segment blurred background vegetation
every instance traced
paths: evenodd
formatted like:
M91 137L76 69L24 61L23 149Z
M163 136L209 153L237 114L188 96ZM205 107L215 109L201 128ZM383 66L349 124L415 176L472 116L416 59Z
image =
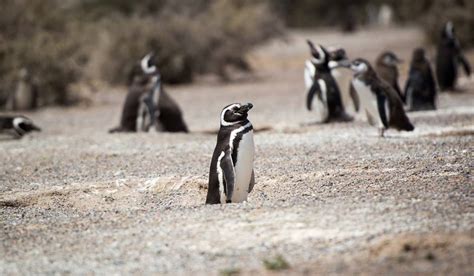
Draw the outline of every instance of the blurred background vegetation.
M66 105L74 103L77 99L71 91L72 84L101 81L114 85L126 84L128 73L135 62L149 51L154 51L158 57L163 78L166 83L190 83L196 75L209 73L219 75L224 81L229 79L227 68L231 67L241 70L250 70L245 57L252 48L272 38L284 35L286 27L295 28L336 27L346 31L369 24L374 24L381 6L386 4L392 8L394 20L398 24L420 24L427 34L428 41L435 43L440 31L441 25L449 19L454 21L460 39L465 47L474 46L474 0L332 0L173 0L143 0L139 1L119 0L0 0L0 106L4 105L8 95L15 88L20 68L27 68L39 90L41 105L57 104Z

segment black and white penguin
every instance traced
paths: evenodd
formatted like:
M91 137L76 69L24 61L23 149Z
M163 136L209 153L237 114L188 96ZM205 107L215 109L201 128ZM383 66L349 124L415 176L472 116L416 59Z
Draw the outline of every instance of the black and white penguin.
M470 76L471 72L470 64L464 56L461 50L460 44L455 35L454 27L452 22L447 22L442 29L441 36L437 49L436 64L436 74L439 85L442 91L455 89L456 81L458 74L458 67L459 63L462 65L467 75Z
M163 88L161 80L161 76L157 67L154 56L150 53L140 60L140 64L133 68L129 78L129 90L123 108L120 126L109 131L112 132L124 132L147 131L154 127L156 131L172 132L188 132L188 128L184 121L181 110L178 105Z
M339 65L351 68L355 73L353 81L353 85L359 96L361 107L366 113L369 123L378 127L380 132L379 134L383 137L385 129L390 128L394 128L398 130L413 131L414 127L405 113L401 99L393 87L383 80L379 78L375 71L368 61L359 58L349 63L339 63Z
M418 48L414 50L410 67L409 74L405 87L406 102L410 111L429 110L436 110L436 104L437 92L436 85L432 70L429 62L426 58L424 49Z
M346 113L341 97L339 88L334 78L331 73L331 61L329 52L325 48L320 45L314 45L311 41L307 40L312 56L311 60L307 60L305 66L305 71L304 75L306 88L308 91L306 99L306 106L309 111L313 111L319 116L317 116L320 122L325 123L332 121L351 121L353 118Z
M3 133L8 134L18 139L23 137L26 134L33 131L41 131L41 129L37 126L28 118L24 116L0 116L0 132Z
M238 203L247 200L248 193L252 191L255 181L253 166L255 150L253 135L253 127L251 123L248 119L248 111L254 106L250 103L243 105L237 103L226 106L222 111L220 118L220 129L218 133L216 146L212 158L210 167L208 191L206 204L233 203Z
M400 88L398 81L399 75L398 66L402 61L398 58L396 54L390 51L386 51L382 53L377 57L376 62L375 70L379 77L386 82L391 85L400 97L405 104L405 97Z

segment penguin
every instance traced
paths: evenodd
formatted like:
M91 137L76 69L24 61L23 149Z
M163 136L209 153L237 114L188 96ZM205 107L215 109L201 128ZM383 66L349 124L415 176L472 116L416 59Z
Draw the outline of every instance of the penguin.
M352 74L346 70L341 68L336 65L337 63L348 59L346 52L342 47L329 48L330 54L330 60L329 64L331 69L331 74L336 81L339 88L344 106L347 106L349 103L349 99L351 100L354 108L354 112L358 112L359 108L359 99L357 98L357 94L354 89L351 82L352 80Z
M7 103L7 110L32 110L38 107L38 90L36 85L34 84L28 71L26 68L22 68L18 74L18 81L16 87L14 91L10 96Z
M255 182L255 178L253 166L255 151L253 135L253 127L251 123L248 119L248 111L254 106L250 103L244 105L237 103L226 106L222 111L220 117L220 129L217 136L217 143L212 158L210 167L208 191L206 200L206 204L240 203L247 200L247 196L253 189Z
M403 103L405 103L405 96L403 95L398 83L399 74L397 66L399 64L403 61L397 57L396 54L390 51L386 51L382 53L377 57L376 62L375 70L381 79L385 81L392 86L402 100Z
M378 127L380 136L384 137L384 131L389 128L394 128L398 130L413 131L414 127L405 113L401 99L393 87L379 77L368 61L358 58L351 62L342 62L338 65L347 67L351 69L355 72L353 81L352 82L355 89L359 95L361 105L361 109L365 111L370 124Z
M318 114L320 122L325 123L332 121L351 121L354 119L346 113L343 105L339 88L334 78L331 74L331 66L338 63L331 62L329 53L325 48L320 45L315 46L311 41L307 40L312 56L311 60L307 60L305 64L305 73L304 75L306 88L308 91L306 99L306 106L309 111L313 111Z
M183 118L182 113L178 105L163 88L161 80L161 75L157 67L154 55L151 52L141 59L139 64L133 67L129 77L129 90L123 108L120 126L109 131L110 133L119 132L131 132L142 131L147 132L153 127L156 131L171 132L188 132L188 128Z
M41 129L37 126L28 118L24 116L18 115L20 116L0 116L0 132L8 134L12 136L17 139L22 138L26 134L33 131L41 131Z
M414 50L410 67L409 74L405 87L405 94L409 111L430 110L435 110L436 108L437 89L432 70L429 62L426 58L424 49L418 48Z
M458 65L461 64L465 72L469 77L471 73L471 67L461 50L460 44L455 35L454 26L452 22L447 22L444 26L441 33L441 38L437 46L436 65L436 75L441 91L454 90L458 73Z

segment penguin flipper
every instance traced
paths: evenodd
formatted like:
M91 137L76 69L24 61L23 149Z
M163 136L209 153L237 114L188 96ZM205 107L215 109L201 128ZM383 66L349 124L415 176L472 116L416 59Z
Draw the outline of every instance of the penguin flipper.
M387 112L385 103L387 100L387 99L384 95L378 94L377 97L377 108L378 106L379 115L384 126L386 128L388 127Z
M250 181L248 191L249 194L252 191L255 184L255 177L254 170L252 170L251 178Z
M314 82L310 88L307 95L306 106L309 111L313 110L312 109L312 102L315 95L317 95L318 96L321 92L318 82Z
M312 87L314 80L314 76L316 72L316 69L314 65L308 60L306 60L305 65L304 77L306 89L310 89Z
M349 91L350 96L353 102L354 108L355 111L358 112L360 108L360 102L359 97L354 87L351 82L350 86Z
M463 54L460 54L459 56L459 60L462 65L465 72L467 76L470 76L471 74L471 67L468 61Z
M234 188L235 176L234 166L231 155L231 151L230 148L225 151L225 155L224 156L221 160L219 165L222 170L225 183L226 187L226 202L230 204L232 197Z

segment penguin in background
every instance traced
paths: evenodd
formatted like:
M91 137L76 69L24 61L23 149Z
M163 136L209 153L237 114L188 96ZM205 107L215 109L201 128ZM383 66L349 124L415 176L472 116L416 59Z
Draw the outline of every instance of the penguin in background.
M392 86L399 96L403 103L405 103L405 96L402 92L398 83L399 73L398 68L398 64L402 63L402 60L397 57L396 54L390 51L386 51L382 53L377 57L376 62L375 70L379 77L385 81Z
M188 128L183 119L181 111L177 104L162 87L161 76L155 62L155 57L150 53L140 60L140 64L134 66L129 77L129 91L126 97L119 126L110 130L109 133L120 132L124 132L149 131L153 126L157 131L176 132L188 132Z
M435 110L436 106L437 92L436 85L432 70L429 62L426 58L424 49L418 48L414 50L410 67L409 74L405 88L405 94L408 107L410 111L431 110Z
M306 61L304 74L306 89L308 89L306 104L307 109L316 113L320 122L325 123L332 121L351 121L354 119L346 113L341 97L341 94L337 83L331 73L331 68L335 63L331 63L329 52L325 48L320 45L314 45L311 41L307 40L311 52L312 58Z
M37 87L34 83L29 72L26 68L22 68L18 74L18 81L15 89L8 99L6 106L7 110L32 110L38 107L38 91Z
M244 105L237 103L226 106L222 111L220 117L220 129L218 133L216 146L211 161L209 177L208 193L206 200L206 204L240 203L247 200L247 196L252 190L255 183L255 179L253 166L255 151L253 135L253 127L251 123L248 119L248 111L254 106L250 103Z
M413 131L414 127L405 113L402 102L398 94L391 85L386 82L379 77L368 61L358 58L351 62L341 62L337 65L347 67L353 70L355 74L352 83L359 96L362 110L366 113L369 124L379 127L379 136L384 137L384 131L389 128L393 128L398 130Z
M449 21L444 26L441 33L441 38L438 44L436 60L436 75L441 91L451 90L455 89L456 82L458 75L458 67L460 63L468 77L471 73L471 67L461 50L460 43L456 37L453 23Z
M353 88L352 83L352 74L348 71L344 69L334 65L342 61L349 60L345 50L339 47L335 47L333 48L329 48L330 60L331 75L333 76L336 81L340 91L343 104L346 108L351 105L348 103L352 101L354 113L358 112L359 108L359 100L357 94Z
M30 132L35 131L41 131L41 129L37 126L28 118L24 116L19 115L17 116L0 116L0 133L11 135L14 139L19 139Z

